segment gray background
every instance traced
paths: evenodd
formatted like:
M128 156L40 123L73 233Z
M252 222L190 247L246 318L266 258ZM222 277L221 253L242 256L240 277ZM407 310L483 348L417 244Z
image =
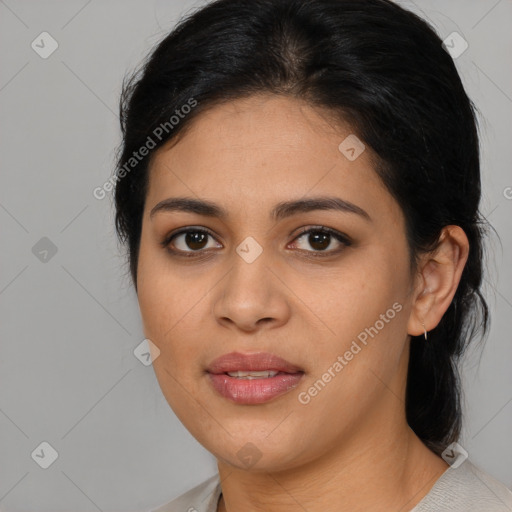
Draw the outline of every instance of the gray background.
M2 251L0 275L0 510L5 511L144 511L163 503L215 473L215 462L179 422L163 398L151 366L144 366L132 353L144 338L135 294L127 277L114 232L110 199L96 200L91 192L112 173L115 150L120 141L116 106L124 72L133 68L184 12L201 3L182 0L33 1L0 0L1 69L0 73L1 165L0 212ZM482 355L475 349L464 361L466 423L461 443L475 463L512 488L512 389L510 319L512 312L511 266L512 242L510 223L512 204L511 145L512 75L510 67L512 0L417 1L400 3L432 21L443 39L456 30L470 45L456 61L466 87L481 112L484 194L482 210L500 235L491 241L487 293L494 321ZM44 440L54 447L59 457L48 469L42 469L30 455ZM60 47L45 60L30 45L44 30L50 33Z

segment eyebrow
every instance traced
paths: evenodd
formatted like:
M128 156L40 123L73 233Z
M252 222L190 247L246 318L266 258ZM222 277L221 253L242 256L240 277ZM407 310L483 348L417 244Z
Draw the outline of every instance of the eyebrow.
M298 213L303 213L318 210L332 210L355 214L359 215L366 220L371 221L371 218L367 212L360 207L350 202L337 197L325 196L279 202L275 205L270 214L271 218L277 221L289 217ZM228 212L218 204L207 200L201 200L185 197L174 197L163 200L153 207L150 213L150 219L157 213L162 212L183 211L209 217L216 217L224 220L229 217Z

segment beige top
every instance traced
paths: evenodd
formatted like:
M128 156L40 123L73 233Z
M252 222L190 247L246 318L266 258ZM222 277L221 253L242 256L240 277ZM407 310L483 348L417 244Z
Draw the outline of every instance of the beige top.
M456 468L449 467L436 482L429 492L410 512L512 512L512 491L500 482L481 470L466 459L461 465ZM168 503L149 512L216 512L218 503L221 493L221 488L218 473L202 483Z

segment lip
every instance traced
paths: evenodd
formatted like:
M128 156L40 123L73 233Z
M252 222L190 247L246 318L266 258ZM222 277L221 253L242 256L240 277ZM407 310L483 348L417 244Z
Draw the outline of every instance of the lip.
M297 386L304 375L304 371L299 367L276 355L264 352L249 354L244 354L236 352L223 355L211 362L207 369L210 383L219 394L233 402L240 404L259 404L267 402L286 393ZM264 371L265 370L280 372L273 377L253 379L240 379L227 375L227 372L242 371Z
M211 362L207 369L210 374L218 374L237 371L262 371L266 370L277 371L285 373L291 373L304 372L301 368L276 355L270 353L264 352L249 354L245 354L237 352L233 352L228 354L223 355Z

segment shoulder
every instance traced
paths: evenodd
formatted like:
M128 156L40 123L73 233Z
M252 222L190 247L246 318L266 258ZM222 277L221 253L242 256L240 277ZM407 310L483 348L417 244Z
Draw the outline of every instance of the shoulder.
M467 460L456 468L449 467L437 481L427 495L413 508L410 512L436 512L440 510L448 512L512 512L512 492L503 484Z
M219 475L216 474L173 500L149 512L216 512L217 508L217 503L221 493L221 489Z

